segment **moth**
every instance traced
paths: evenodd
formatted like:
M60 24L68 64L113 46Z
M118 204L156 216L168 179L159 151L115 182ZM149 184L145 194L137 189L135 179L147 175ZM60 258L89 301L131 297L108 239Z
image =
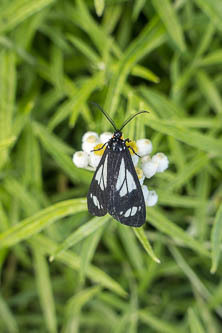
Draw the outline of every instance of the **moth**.
M99 164L95 172L87 195L88 211L95 216L103 216L108 213L119 222L128 226L139 227L145 223L146 217L146 211L144 198L142 190L130 153L130 148L136 154L135 150L128 144L131 142L128 138L124 140L122 134L122 129L136 116L142 113L149 113L146 111L141 111L128 118L118 130L114 122L104 110L97 103L90 103L98 107L112 125L115 131L112 138L97 150L105 149Z

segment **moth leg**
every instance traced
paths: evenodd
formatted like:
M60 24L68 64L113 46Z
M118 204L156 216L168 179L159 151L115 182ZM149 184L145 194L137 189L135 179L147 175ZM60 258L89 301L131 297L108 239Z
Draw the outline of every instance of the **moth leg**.
M107 143L107 142L103 144L103 146L95 150L94 149L90 151L93 152L102 150Z
M129 146L126 147L130 148L133 152L134 154L140 158L141 158L141 156L137 154L133 148L129 145ZM133 140L131 140L128 138L124 140L124 143L128 142L128 143L132 141Z
M141 156L137 154L133 148L129 145L128 148L132 150L134 154L140 158L141 158Z
M124 144L126 142L128 142L128 143L132 141L128 138L124 140Z

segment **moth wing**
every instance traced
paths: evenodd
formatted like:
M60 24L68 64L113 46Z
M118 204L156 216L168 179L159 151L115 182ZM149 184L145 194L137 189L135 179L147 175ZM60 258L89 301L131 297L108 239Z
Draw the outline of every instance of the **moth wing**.
M107 189L108 182L107 184L108 164L108 149L106 148L105 152L104 152L101 160L95 172L88 192L87 197L88 210L92 215L97 216L104 216L107 212L107 198L106 200L107 194L106 195Z
M110 153L109 159L112 159L113 162L108 164L108 175L111 175L112 179L111 178L112 185L108 186L109 190L107 194L108 198L107 209L110 215L123 224L130 226L136 227L140 227L145 223L146 215L146 210L144 198L140 182L136 173L129 150L127 149L118 154ZM115 155L117 156L111 156L111 154Z

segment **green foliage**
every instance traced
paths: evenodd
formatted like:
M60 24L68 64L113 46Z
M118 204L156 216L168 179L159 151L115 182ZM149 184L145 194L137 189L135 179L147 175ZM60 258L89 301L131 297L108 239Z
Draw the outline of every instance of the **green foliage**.
M83 1L79 0L1 0L0 5L0 260L1 279L0 302L0 332L153 332L199 332L220 333L222 316L221 251L222 229L222 72L222 11L221 0L189 0L185 1L159 0L146 1L106 0ZM154 152L162 151L169 157L170 167L165 173L157 175L147 182L147 186L156 190L159 196L158 206L147 209L147 222L142 229L134 229L121 225L108 216L100 218L89 216L86 204L86 195L92 175L89 171L78 169L72 164L72 154L81 148L81 136L88 130L98 131L111 130L107 121L99 112L89 106L89 101L100 103L118 125L134 111L149 110L149 116L136 119L124 130L124 134L136 139L145 136L152 140Z

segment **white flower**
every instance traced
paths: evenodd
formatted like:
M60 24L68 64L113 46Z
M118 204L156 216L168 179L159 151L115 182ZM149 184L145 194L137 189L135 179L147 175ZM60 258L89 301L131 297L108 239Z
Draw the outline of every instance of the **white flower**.
M97 134L93 132L87 132L83 137L82 147L83 151L84 151L89 154L99 142L99 139ZM89 134L90 133L92 134Z
M152 158L152 161L156 163L157 163L158 167L157 166L157 171L155 172L161 172L165 171L168 167L169 163L169 161L166 155L165 154L160 152L160 153L155 154Z
M142 163L142 169L146 178L150 178L156 173L158 165L156 162L152 161L152 159L148 159L148 161L144 163Z
M79 168L85 168L87 167L89 162L89 158L87 153L83 151L77 151L79 152L75 152L73 156L73 163Z
M141 185L143 184L145 177L143 172L141 168L135 168L137 175Z
M110 140L112 138L113 134L110 132L105 132L101 134L100 137L100 141L103 145L104 144Z
M96 153L92 152L89 154L89 163L95 170L99 164L100 161L102 157L102 155L94 154Z
M90 137L94 137L97 141L99 138L99 137L97 133L95 132L89 131L85 133L82 138L82 142L84 142Z
M138 155L143 156L144 156L151 153L152 151L152 144L150 140L146 139L140 139L136 141L136 144L138 148Z
M153 190L148 192L148 197L146 201L145 200L146 206L152 207L150 206L154 206L157 202L158 201L158 197L157 193Z
M142 157L141 160L142 164L147 163L145 162L151 161L151 159L150 155L146 155Z
M146 185L142 185L142 191L144 196L144 200L146 204L147 198L148 200L149 191L147 186Z
M134 155L131 155L132 160L135 167L138 163L139 159L139 157L137 155L133 154Z

